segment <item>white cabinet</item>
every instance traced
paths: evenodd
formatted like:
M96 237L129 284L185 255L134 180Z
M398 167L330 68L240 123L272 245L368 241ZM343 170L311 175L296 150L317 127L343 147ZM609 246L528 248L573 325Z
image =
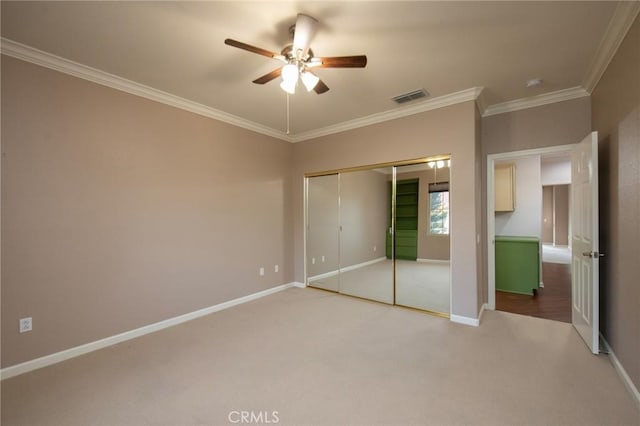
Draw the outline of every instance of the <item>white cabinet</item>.
M494 178L495 212L510 212L515 210L515 163L506 163L504 164L496 164L494 171Z

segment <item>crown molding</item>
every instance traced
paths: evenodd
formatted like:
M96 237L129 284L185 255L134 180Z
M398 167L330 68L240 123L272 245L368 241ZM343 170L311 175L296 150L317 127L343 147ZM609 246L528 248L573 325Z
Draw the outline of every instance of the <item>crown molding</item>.
M483 90L482 86L472 88L434 98L416 104L382 112L355 119L313 130L296 134L291 137L291 142L299 142L346 131L408 116L464 102L476 100Z
M486 110L487 110L488 106L484 92L485 91L481 91L476 100L476 105L478 109L481 116L484 116Z
M279 139L291 142L291 138L283 132L274 129L210 107L171 94L70 60L40 50L3 37L1 41L0 50L2 54L80 78L105 86L131 94L145 98L220 121L258 133Z
M611 19L594 57L583 80L582 85L590 95L592 93L633 23L640 10L640 2L636 1L621 1L618 4Z
M583 87L577 86L572 88L564 89L535 96L524 98L514 100L488 106L483 113L483 117L521 110L544 105L570 100L588 96L591 95Z

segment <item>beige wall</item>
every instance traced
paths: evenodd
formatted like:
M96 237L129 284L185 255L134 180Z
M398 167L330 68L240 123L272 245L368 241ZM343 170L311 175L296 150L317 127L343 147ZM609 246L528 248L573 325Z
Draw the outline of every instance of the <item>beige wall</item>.
M10 58L2 56L2 364L5 367L279 285L293 281L291 223L290 168L293 145L278 140ZM33 332L18 334L18 318L33 317ZM257 272L262 265L267 272L263 278ZM274 264L280 265L280 272L274 273Z
M590 131L590 101L588 97L576 99L513 112L495 115L482 118L482 152L486 162L486 154L491 154L554 146L580 142Z
M541 242L551 244L554 242L553 234L554 228L553 218L554 198L554 190L553 186L543 186L542 190L542 206L543 214L542 231L542 235Z
M555 218L554 222L555 238L554 244L565 246L569 243L569 197L569 185L554 185L554 210Z
M640 389L640 289L638 277L638 267L640 260L640 182L640 15L634 23L606 71L592 94L593 129L599 131L600 211L600 248L606 255L601 264L600 273L601 303L601 330L636 387Z
M449 235L434 235L429 233L429 184L435 181L435 175L433 169L415 172L402 173L402 167L397 168L397 180L419 178L419 207L418 230L418 259L443 260L450 260L450 239ZM439 168L437 173L438 182L447 182L449 179L449 167Z
M436 110L295 144L293 168L294 190L294 249L295 277L297 281L303 281L303 185L305 172L315 172L424 157L443 154L452 154L451 179L451 210L452 286L453 314L477 318L479 301L478 267L476 263L478 247L476 240L477 227L480 221L476 221L476 214L481 208L474 203L480 202L480 196L476 194L476 165L479 165L477 143L476 106L472 101Z

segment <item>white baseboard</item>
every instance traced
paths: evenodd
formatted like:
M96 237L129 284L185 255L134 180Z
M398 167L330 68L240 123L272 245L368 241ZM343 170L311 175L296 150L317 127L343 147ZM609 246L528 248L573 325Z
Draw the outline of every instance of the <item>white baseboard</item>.
M417 258L417 262L425 263L440 264L450 264L450 260L430 259L421 258Z
M609 359L618 374L624 385L635 401L638 408L640 409L640 392L631 379L622 365L617 358L611 347L602 334L600 332L600 337L605 347L608 352Z
M322 279L328 278L339 274L339 270L335 270L320 274L310 277L308 277L308 282L316 281Z
M485 309L488 309L488 303L484 303L481 308L480 313L479 311L478 321L479 325L481 323L483 315L485 311Z
M382 257L376 258L372 260L353 265L341 268L340 267L340 272L346 272L364 267L383 261L387 260L386 255Z
M306 284L299 282L293 282L291 283L293 287L302 288L306 288Z
M0 370L0 379L2 380L22 374L94 351L107 347L173 326L219 311L254 300L294 287L305 286L301 283L293 282L278 286L245 296L175 317L105 338L48 355L18 364L7 367Z
M342 267L338 270L331 271L313 276L308 278L309 283L310 282L329 277L334 276L339 274L364 267L386 260L386 256L382 257L376 258L375 259L360 263L344 267Z
M462 324L467 325L478 327L480 324L485 308L488 308L488 306L485 302L482 306L478 315L478 318L474 318L468 317L452 314L450 316L450 321Z

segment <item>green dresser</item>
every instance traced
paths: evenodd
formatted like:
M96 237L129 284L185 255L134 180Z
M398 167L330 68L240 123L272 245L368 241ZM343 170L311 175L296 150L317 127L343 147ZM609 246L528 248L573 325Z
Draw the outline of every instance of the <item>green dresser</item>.
M540 281L540 242L538 238L532 237L495 236L495 286L496 290L514 293L532 295L538 289Z

